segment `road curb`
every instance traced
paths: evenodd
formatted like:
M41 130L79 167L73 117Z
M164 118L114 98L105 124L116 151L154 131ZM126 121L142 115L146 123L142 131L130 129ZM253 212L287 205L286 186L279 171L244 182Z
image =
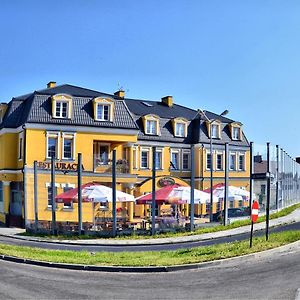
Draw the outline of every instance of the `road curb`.
M93 243L83 242L88 240L79 241L77 242L71 240L65 241L67 240L51 240L47 239L24 236L20 236L7 234L0 234L0 236L20 240L39 243L58 244L64 245L81 246L106 247L124 247L122 246L131 247L142 246L157 245L161 245L182 244L186 243L206 241L220 238L221 237L230 237L242 234L248 233L250 231L236 232L229 232L226 234L225 231L218 231L225 233L224 235L220 236L203 237L206 233L198 235L184 236L186 237L175 239L175 237L172 241L168 240L163 240L169 238L164 238L150 239L145 242L141 243L135 242L137 243L126 243L125 239L123 243L114 243L116 242L108 243L110 242L104 243ZM270 228L287 225L290 224L295 223L295 219L290 222L283 222L279 224L270 225ZM265 228L255 228L254 232L262 231ZM241 227L247 229L250 225L248 225Z
M166 266L133 267L127 266L98 266L90 265L70 264L50 262L21 258L13 256L0 255L0 259L6 261L25 264L45 267L65 269L74 270L89 271L104 272L112 272L116 273L120 272L125 273L158 273L173 272L187 270L199 269L210 266L213 267L219 266L229 261L236 261L247 258L254 257L254 258L266 255L269 255L275 252L281 252L295 248L295 247L300 248L300 240L295 242L275 248L259 252L244 255L235 257L222 259L218 260L199 263L191 264L180 265Z

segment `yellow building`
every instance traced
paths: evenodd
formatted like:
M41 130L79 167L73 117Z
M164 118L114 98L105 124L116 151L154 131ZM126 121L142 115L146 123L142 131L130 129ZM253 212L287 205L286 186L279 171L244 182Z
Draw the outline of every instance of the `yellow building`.
M55 193L59 194L69 189L77 186L77 154L82 152L83 164L82 183L95 182L110 186L112 181L111 172L111 162L112 149L117 151L117 189L138 196L151 191L152 147L156 146L157 188L174 182L184 185L190 184L191 168L191 144L195 145L196 188L203 189L209 187L209 144L210 138L209 127L196 110L174 104L171 96L164 97L161 101L149 101L126 99L123 91L119 91L112 95L70 85L56 86L55 82L49 82L47 88L22 96L13 98L8 104L1 104L0 109L1 126L0 131L0 222L9 225L28 225L34 221L33 164L37 160L38 168L38 219L46 222L51 220L51 212L50 161L52 156L56 157ZM210 118L215 119L212 134L214 149L214 183L224 182L224 142L230 142L230 178L234 184L247 188L249 180L249 145L242 131L241 123L206 112ZM77 221L77 203L57 204L56 215L57 221ZM145 216L147 207L128 203L126 207L127 216L131 219L135 216ZM92 203L83 203L83 222L93 221L94 208ZM200 207L195 213L205 215L205 207Z

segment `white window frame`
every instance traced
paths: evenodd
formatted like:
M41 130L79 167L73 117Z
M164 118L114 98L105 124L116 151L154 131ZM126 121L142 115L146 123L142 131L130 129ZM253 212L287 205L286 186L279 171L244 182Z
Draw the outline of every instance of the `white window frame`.
M150 148L141 148L140 151L140 169L150 169ZM147 153L147 167L142 166L142 153L145 152Z
M55 118L59 118L64 119L69 118L69 101L63 100L55 100ZM63 104L66 103L66 116L63 116ZM59 105L59 114L57 114L57 109Z
M65 188L71 189L75 188L75 184L65 183L65 184L63 183L62 182L61 187L64 191ZM66 206L64 202L63 206L63 210L73 210L73 201L71 201L70 204L71 204L70 206Z
M46 189L47 193L46 191L47 199L46 197L47 202L47 206L48 208L52 208L52 204L49 204L49 202L48 195L49 197L48 190L49 186L51 189L51 183L47 182L45 184ZM57 196L57 189L60 188L60 183L55 183L55 188L56 194ZM56 210L57 208L57 203L56 205Z
M212 170L208 167L208 155L212 154L209 152L211 151L207 151L206 154L206 170L208 171ZM211 155L210 158L210 167L214 167L212 165Z
M186 123L182 122L178 122L178 120L175 124L175 136L178 137L185 137L186 135ZM182 126L183 130L182 134L179 129L178 130L179 126Z
M232 171L236 171L237 169L237 160L236 162L237 158L237 154L234 152L230 152L229 155L229 170ZM231 157L233 156L235 157L234 162L234 168L231 168Z
M46 135L46 159L50 159L52 158L48 156L48 148L49 144L48 142L49 138L55 138L56 140L56 152L55 159L59 159L60 157L60 133L58 132L47 132Z
M222 152L217 152L216 155L215 163L215 167L217 171L222 171L224 168L224 153ZM218 156L221 156L221 168L218 168Z
M191 155L190 151L186 150L183 150L182 152L182 156L181 160L182 164L182 170L190 170L191 168ZM184 168L184 158L183 160L184 155L188 155L188 164L187 168Z
M163 170L163 149L162 148L158 148L157 150L156 148L156 153L160 153L161 157L161 163L160 168L156 168L156 170ZM157 160L156 161L157 163Z
M236 126L233 126L232 129L232 140L241 140L241 128ZM238 137L235 136L235 129L237 133L238 131Z
M181 161L180 154L180 150L172 149L171 150L171 155L170 160L173 164L172 157L173 159L173 154L177 154L178 158L178 165L175 167L177 167L176 169L171 166L170 167L171 170L174 171L179 171L181 168Z
M96 103L96 120L99 121L111 121L111 104L109 103L103 102L100 102ZM108 113L107 117L109 118L105 119L104 116L104 107L107 106L108 108ZM101 106L102 112L102 114L103 118L99 118L98 116L99 116L98 114L99 110L99 106Z
M241 171L245 171L245 167L246 169L245 164L245 154L243 153L239 153L238 158L238 170ZM243 157L243 166L241 169L240 166L240 157Z
M146 119L146 134L151 135L155 135L159 134L157 132L158 122L157 124L158 120L154 119ZM152 132L150 132L149 124L150 122L152 123L153 121L154 127L154 133Z
M218 124L213 123L209 126L211 126L211 138L219 139L220 137L220 125ZM216 129L216 135L213 135L213 127L217 128Z
M75 140L76 134L74 133L62 133L62 159L67 160L74 160L75 158ZM65 152L64 145L65 147L64 143L66 139L72 141L72 149L71 158L67 157L65 157L64 152Z

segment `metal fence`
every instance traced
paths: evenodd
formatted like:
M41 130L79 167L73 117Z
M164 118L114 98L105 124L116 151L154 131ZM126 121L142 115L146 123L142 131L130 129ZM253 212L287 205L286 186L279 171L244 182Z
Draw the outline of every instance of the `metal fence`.
M266 210L268 194L269 192L270 202L270 211L279 210L294 204L300 202L300 166L293 157L288 154L285 150L278 145L272 145L267 143L265 144L253 144L253 160L254 164L253 179L254 194L260 205L260 211L263 212ZM268 191L268 179L270 179L270 187Z

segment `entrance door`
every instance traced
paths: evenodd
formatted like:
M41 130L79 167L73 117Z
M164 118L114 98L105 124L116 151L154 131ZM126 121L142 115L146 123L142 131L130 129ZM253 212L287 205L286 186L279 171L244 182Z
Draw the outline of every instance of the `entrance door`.
M9 226L14 226L21 227L23 226L22 209L22 192L18 191L12 191L11 194L9 221Z

